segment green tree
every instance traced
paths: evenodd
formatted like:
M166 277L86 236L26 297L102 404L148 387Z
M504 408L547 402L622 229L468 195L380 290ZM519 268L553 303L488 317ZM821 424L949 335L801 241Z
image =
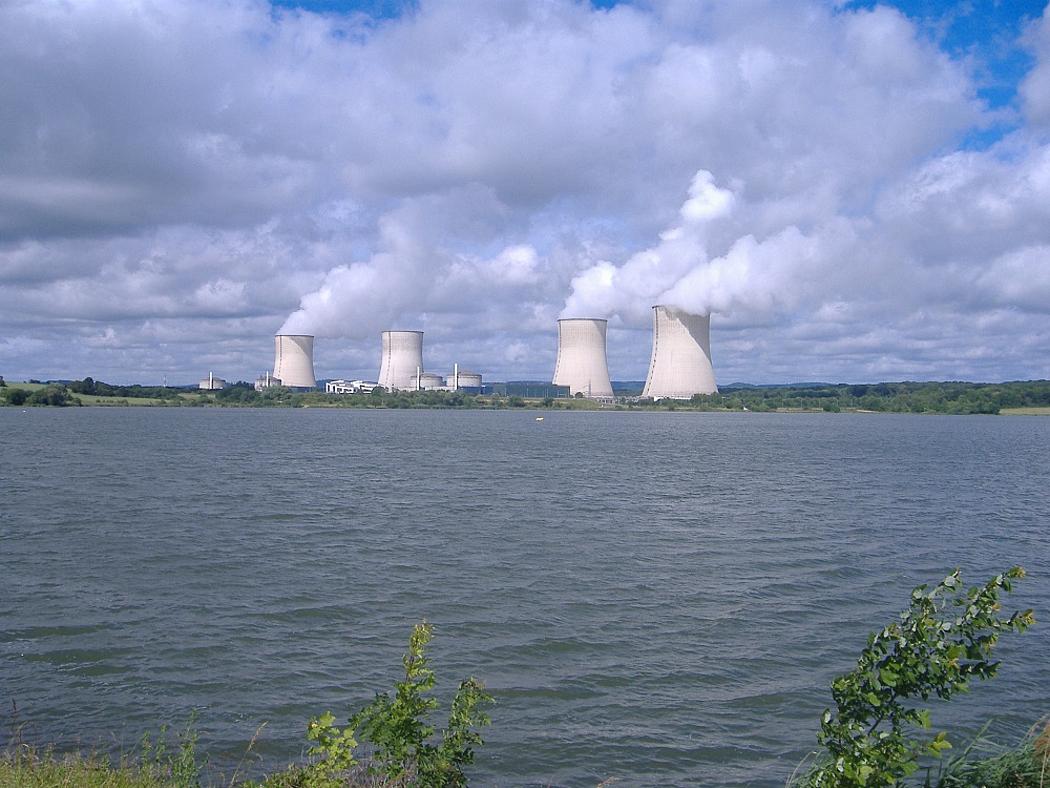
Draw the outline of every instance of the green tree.
M823 712L818 742L826 749L826 758L803 782L810 786L891 786L918 769L920 755L937 755L951 746L943 731L930 738L920 736L931 724L929 710L920 704L934 696L946 700L967 689L971 678L987 679L995 675L999 663L991 660L991 653L1003 631L1024 632L1034 621L1031 609L1002 618L999 593L1012 591L1012 582L1025 576L1018 566L980 586L964 589L958 569L929 592L924 584L913 590L910 608L900 615L900 620L870 635L854 670L835 679L831 688L836 710Z
M29 396L29 391L19 388L8 387L0 395L4 397L9 405L20 406L26 403Z
M367 771L374 776L384 776L398 784L432 787L465 786L467 781L462 768L474 762L474 748L484 743L477 730L491 721L482 708L493 701L478 680L472 677L462 682L452 701L448 723L437 740L429 716L438 706L438 701L430 694L437 682L425 652L432 635L432 628L424 622L415 627L410 638L408 651L403 657L404 679L396 683L394 694L379 693L372 702L351 716L346 727L338 728L330 711L310 721L307 737L315 743L310 753L320 758L312 772L324 780L339 780L358 763L355 753L359 739L370 744L373 750Z

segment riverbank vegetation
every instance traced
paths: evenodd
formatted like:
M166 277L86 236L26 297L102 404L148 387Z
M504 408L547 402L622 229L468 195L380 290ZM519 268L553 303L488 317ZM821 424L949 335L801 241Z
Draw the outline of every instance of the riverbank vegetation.
M727 386L715 395L698 395L689 400L665 400L656 402L635 396L619 396L605 403L583 398L534 398L441 391L385 391L380 388L368 394L328 394L321 392L300 392L277 386L256 392L252 384L241 381L215 392L172 387L116 386L87 378L81 381L12 383L0 388L0 404L18 406L133 405L203 407L292 407L382 409L502 409L742 412L832 412L943 414L1050 414L1050 381L1020 381L992 384L949 382L859 384L804 384L789 386Z
M930 590L925 584L912 590L909 608L884 628L870 634L854 669L832 681L831 694L834 707L823 711L817 741L822 748L805 770L786 779L791 788L920 785L941 788L1050 788L1050 723L1040 723L1015 747L999 747L980 735L955 756L948 732L933 732L929 699L947 700L968 689L971 680L994 678L999 665L991 656L1001 634L1023 632L1035 622L1031 609L1003 615L1001 599L1025 573L1017 566L979 586L966 587L958 569ZM491 721L483 709L494 701L477 679L465 679L452 699L446 725L439 732L430 720L439 703L432 695L436 680L425 651L433 631L425 622L414 627L403 661L404 674L391 693L381 693L339 725L331 711L311 719L307 725L308 759L262 777L244 778L242 771L255 739L232 775L206 774L207 759L199 757L193 721L172 740L163 728L157 739L144 738L137 755L112 761L96 753L59 754L51 749L39 750L18 741L0 756L0 787L87 786L91 788L193 788L202 784L259 788L335 788L339 786L466 786L465 768L474 762L475 748L484 744L479 731Z

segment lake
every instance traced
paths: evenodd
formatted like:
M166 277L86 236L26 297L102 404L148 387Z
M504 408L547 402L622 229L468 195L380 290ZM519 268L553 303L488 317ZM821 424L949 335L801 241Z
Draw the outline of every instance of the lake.
M814 745L820 713L830 702L829 681L852 667L868 633L895 618L915 584L938 581L957 565L973 583L1020 563L1030 572L1007 605L1036 608L1037 627L1002 640L1000 676L934 711L934 723L968 735L994 716L993 732L1011 744L1050 707L1050 417L573 412L459 411L276 410L108 408L0 410L0 746L19 724L25 740L133 751L143 731L184 724L193 708L213 767L229 774L264 721L248 764L256 772L300 757L308 718L330 708L341 719L394 683L413 623L433 623L432 661L444 699L469 674L481 678L498 699L471 777L479 785L696 784L781 786Z

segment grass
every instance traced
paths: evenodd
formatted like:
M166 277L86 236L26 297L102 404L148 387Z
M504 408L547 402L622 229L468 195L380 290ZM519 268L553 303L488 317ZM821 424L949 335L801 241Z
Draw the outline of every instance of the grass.
M212 774L215 779L199 779L201 765L197 764L192 744L197 738L188 728L179 751L146 748L141 759L123 757L116 763L97 753L57 754L50 748L41 750L20 744L0 754L0 788L188 788L199 785L251 788L301 788L316 784L302 765L293 765L255 780L239 779L236 771L231 779ZM1020 745L1010 748L996 743L979 734L968 747L955 756L946 757L940 768L929 775L929 784L941 788L1050 788L1050 721L1034 725ZM402 788L410 782L369 776L362 767L346 774L337 784L345 786L381 786Z
M178 784L169 777L160 775L136 763L125 761L113 765L108 759L92 753L87 755L76 753L59 756L50 750L39 751L22 746L0 757L0 788L173 788Z
M1017 748L1007 748L987 739L981 733L957 758L947 758L937 784L939 788L968 788L972 786L986 786L990 788L1050 788L1050 722L1043 721L1034 726Z
M1000 410L1000 415L1050 415L1050 406L1032 406L1030 407L1004 408Z
M135 397L110 397L94 395L78 394L73 394L73 396L79 399L83 405L116 406L132 405L139 406L155 406L168 404L167 401L155 398Z

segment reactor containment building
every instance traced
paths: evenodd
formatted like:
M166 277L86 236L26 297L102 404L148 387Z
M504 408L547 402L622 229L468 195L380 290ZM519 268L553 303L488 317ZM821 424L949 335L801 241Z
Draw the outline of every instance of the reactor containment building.
M654 399L688 399L697 394L713 394L718 392L711 360L710 341L710 314L692 314L671 306L657 305L653 308L653 345L650 366L642 396Z
M297 389L316 389L316 384L313 363L314 336L310 335L289 335L277 334L275 338L275 357L273 375L284 386Z
M607 362L607 319L567 318L558 320L558 347L556 365L552 383L559 386L568 386L571 397L579 394L591 398L612 398L613 394Z

